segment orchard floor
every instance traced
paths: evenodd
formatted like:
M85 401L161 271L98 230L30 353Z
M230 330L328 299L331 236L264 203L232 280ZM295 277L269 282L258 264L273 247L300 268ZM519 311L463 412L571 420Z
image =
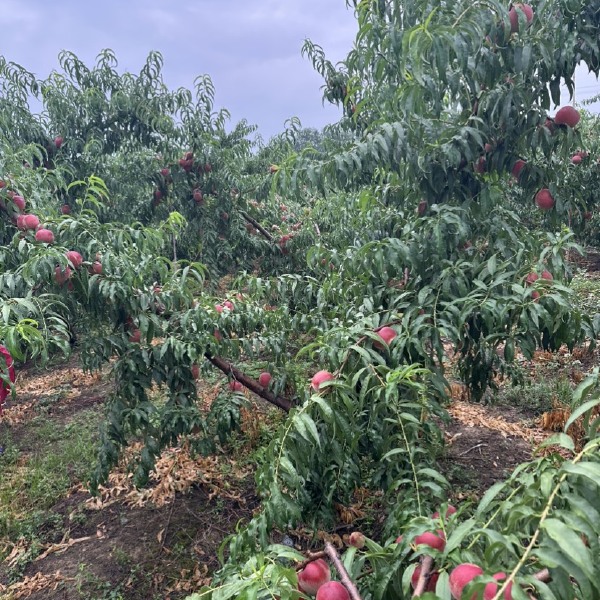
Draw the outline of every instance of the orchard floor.
M0 599L9 600L28 598L35 600L128 600L181 599L210 581L210 574L219 566L218 557L223 539L251 517L259 502L254 490L251 457L261 434L256 418L272 419L269 409L246 414L244 431L229 450L211 458L194 457L186 448L168 449L160 460L151 487L136 491L124 467L116 471L98 499L92 498L83 485L93 463L96 431L110 387L107 377L83 375L75 359L40 370L31 364L20 371L17 384L18 398L0 419L0 559ZM449 408L451 420L444 428L447 447L438 467L452 483L452 502L477 499L492 484L506 477L517 464L531 458L538 443L563 425L571 389L598 363L599 353L588 354L578 349L573 352L537 353L533 361L520 360L525 387L502 386L481 404L467 403L458 384L453 390L453 401ZM595 296L599 282L593 273L581 283L580 297ZM202 382L201 397L209 402L216 385ZM339 526L342 533L361 526L360 514L354 524Z

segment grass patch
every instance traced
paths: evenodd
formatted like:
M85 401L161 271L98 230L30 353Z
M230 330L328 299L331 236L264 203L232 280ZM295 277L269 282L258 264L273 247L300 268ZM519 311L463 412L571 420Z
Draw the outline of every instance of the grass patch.
M572 386L568 379L562 378L557 380L541 381L533 381L525 385L507 386L500 389L491 399L491 403L498 406L511 406L527 417L537 417L557 406L570 406L572 399Z
M8 431L3 434L0 443L4 450L0 458L0 471L2 475L0 482L0 554L7 542L13 542L23 537L31 541L37 538L51 539L56 533L56 516L49 511L65 494L76 483L87 479L95 462L99 413L93 410L81 411L69 424L60 425L41 416L34 419L17 432Z
M591 277L583 273L578 273L571 282L571 287L575 293L574 296L574 302L578 309L590 316L600 312L600 278Z

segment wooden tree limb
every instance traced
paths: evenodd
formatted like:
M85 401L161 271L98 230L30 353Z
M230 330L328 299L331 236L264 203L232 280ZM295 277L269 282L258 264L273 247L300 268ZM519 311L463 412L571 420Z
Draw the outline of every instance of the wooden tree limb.
M325 552L339 575L341 582L347 590L350 596L351 600L362 600L360 595L354 583L350 578L349 575L340 559L334 546L329 542L325 542Z
M423 594L431 576L433 567L433 558L429 556L425 556L422 560L421 565L421 569L413 594L412 598L418 598Z
M228 376L230 375L251 391L272 404L287 412L292 408L293 404L291 400L275 395L263 387L254 379L246 375L224 359L219 357L214 357L206 353L205 356L212 364Z
M273 237L267 230L263 228L261 224L249 215L244 211L240 209L240 213L245 220L251 224L269 241L273 241Z

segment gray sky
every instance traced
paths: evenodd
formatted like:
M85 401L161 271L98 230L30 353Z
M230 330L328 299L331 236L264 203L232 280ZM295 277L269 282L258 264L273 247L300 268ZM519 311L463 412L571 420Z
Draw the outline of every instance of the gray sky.
M164 78L169 87L192 87L195 76L208 73L216 86L216 107L229 109L234 123L243 118L256 125L265 139L283 130L285 119L297 115L305 126L320 127L339 118L339 109L330 105L322 106L320 88L322 81L307 59L301 57L300 52L304 39L308 38L323 47L329 59L335 62L344 58L352 46L357 26L352 12L346 8L344 0L188 0L176 3L154 0L28 0L0 0L0 30L2 34L2 53L8 59L20 64L41 78L58 66L58 54L63 49L71 50L88 65L93 64L99 51L104 48L113 48L119 60L119 70L138 72L150 50L159 50L164 58ZM577 100L600 93L600 84L582 69L577 76ZM569 102L566 96L561 104Z

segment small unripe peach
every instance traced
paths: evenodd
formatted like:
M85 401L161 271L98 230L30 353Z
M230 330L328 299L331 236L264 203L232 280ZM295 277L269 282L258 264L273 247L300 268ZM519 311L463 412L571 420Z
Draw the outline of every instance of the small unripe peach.
M361 532L355 531L350 534L348 544L359 549L365 546L365 536Z

